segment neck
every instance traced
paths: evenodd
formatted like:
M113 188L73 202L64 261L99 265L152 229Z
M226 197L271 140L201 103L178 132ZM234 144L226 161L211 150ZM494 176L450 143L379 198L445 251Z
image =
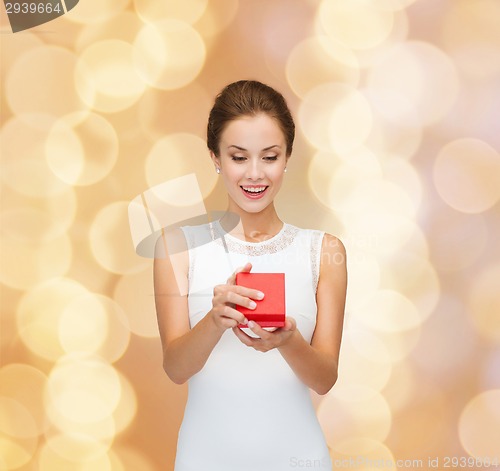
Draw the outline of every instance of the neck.
M245 238L255 238L270 237L276 235L281 229L283 225L277 214L273 204L272 203L262 211L257 213L251 213L244 211L239 207L233 208L229 205L225 214L221 217L220 222L224 230L229 233L236 236L242 236Z

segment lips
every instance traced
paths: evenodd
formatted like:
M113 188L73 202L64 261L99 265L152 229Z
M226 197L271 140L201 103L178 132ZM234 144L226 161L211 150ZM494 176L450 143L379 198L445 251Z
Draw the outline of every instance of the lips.
M250 199L259 199L263 197L269 187L270 186L266 186L264 190L258 193L254 193L248 192L241 187L240 187L245 196Z

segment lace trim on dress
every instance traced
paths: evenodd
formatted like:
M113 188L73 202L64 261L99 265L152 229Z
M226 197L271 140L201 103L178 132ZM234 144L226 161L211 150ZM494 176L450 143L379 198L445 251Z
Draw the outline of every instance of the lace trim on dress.
M188 277L188 293L191 287L193 278L195 262L196 258L196 250L194 250L195 244L194 235L192 231L188 228L183 227L183 231L187 241L188 249L189 264Z
M225 233L219 222L209 223L212 240L220 246L224 246L225 251L229 252L244 254L250 256L258 256L275 253L283 250L291 244L292 244L300 229L294 226L285 223L281 231L270 239L260 242L250 242L237 239Z
M317 294L318 280L319 282L320 261L321 249L324 232L318 231L313 231L311 239L311 258L312 274L312 278L313 292Z

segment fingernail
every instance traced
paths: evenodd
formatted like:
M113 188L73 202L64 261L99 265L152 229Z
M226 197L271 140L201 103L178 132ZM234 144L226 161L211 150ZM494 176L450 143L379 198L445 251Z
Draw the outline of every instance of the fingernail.
M252 309L256 307L256 303L253 301L251 301L250 304L250 306Z
M244 318L242 322L242 324L246 324L244 325L248 324L248 319Z
M264 298L264 293L260 292L257 293L257 298L260 299Z
M249 321L247 325L251 328L253 328L255 325L254 321Z

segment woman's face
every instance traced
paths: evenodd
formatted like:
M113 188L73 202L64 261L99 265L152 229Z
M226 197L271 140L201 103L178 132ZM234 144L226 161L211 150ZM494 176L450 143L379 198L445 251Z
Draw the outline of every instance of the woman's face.
M253 213L260 212L272 202L280 189L287 161L285 137L278 124L274 119L265 114L259 114L255 116L245 116L230 122L222 133L219 147L220 153L220 159L211 154L215 164L221 168L221 174L227 189L230 201L230 210L234 208L233 203L245 211ZM266 188L263 193L247 193L244 188L252 187L256 189Z

